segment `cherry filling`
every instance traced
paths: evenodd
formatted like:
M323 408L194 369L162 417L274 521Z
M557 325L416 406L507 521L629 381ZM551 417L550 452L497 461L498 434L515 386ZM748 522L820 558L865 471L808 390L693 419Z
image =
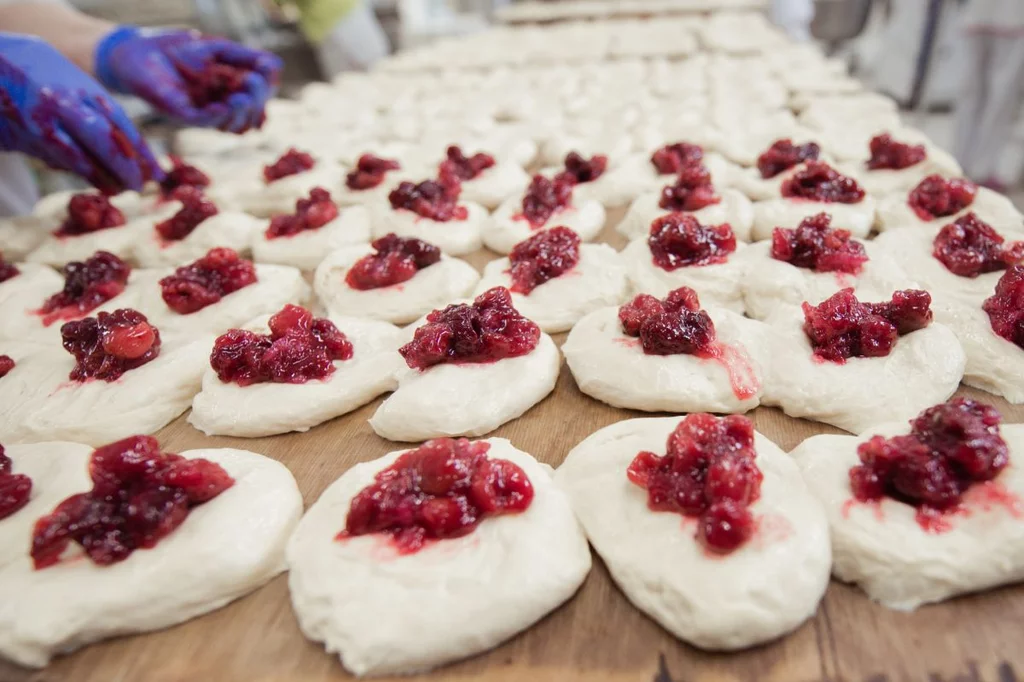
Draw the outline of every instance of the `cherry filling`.
M0 378L2 378L8 374L16 366L16 362L8 355L0 355Z
M671 214L655 219L652 223L648 240L648 244L655 265L670 272L681 267L710 265L725 262L730 254L736 250L736 239L729 224L721 224L716 226L702 225L693 215Z
M864 246L859 242L852 239L849 230L830 228L831 216L824 212L803 219L796 229L775 228L773 232L771 254L772 258L789 263L796 267L810 269L816 272L837 272L856 274L860 272L864 263L868 261Z
M675 512L698 521L696 538L710 551L725 554L737 549L753 536L757 524L749 507L759 499L763 475L757 465L753 422L744 417L735 415L720 418L707 414L695 414L684 417L667 439L666 454L661 456L645 450L637 454L626 471L630 482L646 490L648 508L655 511Z
M210 177L196 167L183 162L179 157L171 156L172 169L166 173L164 180L160 182L161 193L164 198L171 198L178 189L184 187L190 187L201 189L208 187L211 183Z
M823 202L852 204L860 202L865 197L865 192L854 179L841 174L824 162L811 161L806 163L805 167L797 171L783 182L781 188L781 195L785 197L805 199Z
M0 252L0 284L19 275L20 271L14 264L4 260L2 252Z
M519 466L507 460L488 458L489 443L447 438L428 441L419 447L403 454L390 466L376 474L374 482L358 493L351 503L344 531L337 536L338 540L379 533L388 535L400 554L406 555L420 551L429 541L461 537L470 534L485 518L526 511L532 503L534 492L530 480Z
M298 174L312 169L316 164L315 159L308 153L299 151L293 147L288 149L283 155L272 164L264 166L263 175L266 183L270 183L289 176Z
M65 281L63 289L47 299L39 310L44 326L48 326L60 319L73 319L83 315L123 292L127 283L131 269L124 261L109 252L99 251L84 262L70 262L63 267Z
M185 186L176 190L173 197L182 203L182 208L167 220L156 224L155 230L163 240L172 241L179 241L187 237L204 221L208 218L218 214L218 209L215 204L206 197L199 188Z
M701 164L703 157L703 150L700 146L683 142L666 145L656 150L652 155L650 161L659 174L665 175L670 174L677 175L685 168L691 165Z
M386 173L392 170L397 170L401 168L400 164L396 161L377 157L370 154L363 154L358 160L355 169L346 175L346 186L350 189L359 191L373 188L378 186L384 181Z
M556 177L577 184L588 183L596 180L603 175L607 168L608 158L603 155L594 155L588 160L576 152L570 152L564 159L564 170L558 173Z
M715 327L709 315L700 308L697 294L691 288L683 287L672 291L663 301L647 294L641 294L619 308L619 318L622 330L625 335L639 338L645 354L656 355L690 354L711 357L716 337Z
M696 211L711 205L719 203L721 199L715 192L711 179L711 175L707 168L701 164L692 164L683 168L677 177L676 182L663 188L659 202L659 207L673 212L686 211Z
M64 499L50 514L39 519L34 526L31 554L37 571L57 564L69 543L76 542L94 564L105 566L125 560L136 550L152 548L186 521L191 510L212 500L231 487L235 481L220 465L205 459L187 459L179 455L161 452L157 440L149 436L133 436L96 449L90 458L88 467L93 489Z
M367 255L355 262L346 274L345 281L351 288L359 290L368 290L386 287L410 280L420 270L439 262L441 258L441 252L439 248L426 242L412 238L402 238L392 233L371 242L376 253Z
M923 145L912 145L895 141L888 133L874 136L869 143L871 157L867 162L867 167L872 170L884 169L901 170L922 162L926 157L926 151Z
M949 511L958 504L973 484L993 480L1009 463L1009 450L999 431L1000 415L993 407L967 398L959 398L927 409L912 421L910 434L888 438L874 436L857 448L861 464L850 469L849 478L855 499L864 503L889 497L916 507L918 522L928 530L937 530L934 521L935 512Z
M977 190L977 186L968 180L961 178L945 179L934 173L922 180L910 193L908 199L908 205L921 220L930 221L936 218L950 216L968 207L973 203Z
M269 319L270 334L260 334L245 330L233 329L217 338L209 360L222 383L234 382L242 386L266 382L299 384L328 377L335 371L334 361L347 360L353 356L353 346L329 319L314 318L311 312L301 307L289 304Z
M388 198L393 210L409 210L424 218L441 222L453 220L465 220L468 215L467 208L456 204L461 192L461 181L448 169L442 167L437 180L427 180L419 183L403 182L390 192Z
M558 174L553 181L539 174L534 176L522 200L522 209L521 216L526 219L534 230L540 229L556 212L568 207L571 203L574 183L571 179Z
M534 288L569 271L577 265L580 255L580 237L568 227L559 226L539 233L517 244L513 249L509 257L511 266L512 292L528 295Z
M442 161L442 166L448 167L448 171L453 173L462 181L473 180L486 170L496 165L496 161L493 156L483 153L476 153L470 157L466 157L459 146L449 146L446 151L446 161Z
M812 142L801 145L795 145L790 138L783 138L776 141L758 157L756 165L763 179L770 179L791 168L801 163L818 160L820 153L820 146Z
M281 215L273 217L265 234L268 239L294 236L304 231L315 230L329 223L338 216L338 209L327 190L319 187L312 189L308 198L296 200L296 213L289 215Z
M245 79L250 71L220 62L207 61L198 69L184 68L182 64L178 63L178 71L185 82L188 95L195 107L201 108L213 103L227 102L231 94L245 91Z
M999 336L1024 349L1024 265L1014 265L1002 276L996 286L994 294L983 303L983 310L988 314L993 331Z
M442 310L434 310L428 315L426 324L416 329L412 341L398 350L410 368L423 370L441 363L482 363L526 355L536 347L540 337L540 329L535 323L522 316L513 306L509 290L502 287L495 287L478 296L472 304L449 305Z
M941 229L934 240L933 255L951 272L959 276L973 278L981 274L1005 269L1024 260L1024 241L1005 244L1005 240L989 225L977 217L973 212L969 212Z
M13 474L12 469L12 462L5 452L3 445L0 445L0 520L9 517L27 504L31 495L32 483L31 479L25 474Z
M148 363L159 355L161 344L159 331L149 323L145 315L133 309L118 309L112 313L100 312L95 316L65 323L61 328L62 346L75 357L76 363L68 378L73 381L95 379L111 382L116 380L126 372Z
M904 290L895 292L891 301L879 303L861 303L856 297L851 287L838 292L817 306L812 306L806 302L802 304L805 320L803 329L811 343L816 358L842 364L849 357L882 357L890 354L899 336L927 327L932 320L931 297L927 292L918 290Z
M77 236L115 227L123 226L126 222L124 214L110 202L109 197L96 193L75 194L69 201L66 218L54 234L59 237Z
M211 249L206 255L190 264L177 268L173 274L160 280L161 294L164 301L171 310L183 315L194 313L221 300L224 296L257 282L257 274L252 262L241 258L234 250L222 247Z

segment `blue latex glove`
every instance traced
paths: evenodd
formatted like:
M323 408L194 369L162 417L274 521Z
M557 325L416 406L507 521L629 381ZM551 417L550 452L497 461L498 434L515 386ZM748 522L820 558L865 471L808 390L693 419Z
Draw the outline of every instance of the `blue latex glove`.
M147 179L162 179L163 175L141 135L122 109L96 81L44 41L20 34L0 33L0 149L22 152L40 159L52 167L77 173L105 193L115 193L127 188L139 190Z
M190 125L212 127L238 133L263 125L265 102L275 93L282 62L276 55L219 38L205 37L195 31L146 29L122 25L100 40L96 50L96 73L100 81L113 91L140 96L168 115ZM225 101L196 106L188 92L188 77L215 63L225 64L246 70L242 90L228 96Z

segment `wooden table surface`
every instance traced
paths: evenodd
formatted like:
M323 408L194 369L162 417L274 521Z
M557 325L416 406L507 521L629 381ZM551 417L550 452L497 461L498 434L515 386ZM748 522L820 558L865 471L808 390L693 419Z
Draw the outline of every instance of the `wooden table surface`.
M681 643L632 606L615 586L596 554L594 568L577 595L547 618L492 651L426 675L395 679L566 682L820 682L840 680L873 682L1024 682L1024 586L1003 588L906 613L893 612L870 601L854 587L832 582L814 618L783 639L740 653L710 654ZM284 574L261 589L217 611L163 631L102 642L56 660L43 671L28 671L0 662L0 682L321 682L352 679L335 658L301 635L290 605ZM202 447L239 447L261 453L287 464L297 480L308 508L332 481L356 464L401 448L375 435L367 423L381 399L305 433L254 439L203 436L181 417L156 434L167 452ZM598 429L624 419L650 415L613 408L581 394L564 363L554 393L518 419L491 433L557 467L571 448ZM788 451L811 434L840 431L816 423L788 418L775 408L759 408L751 413L759 430ZM1024 409L977 390L961 389L960 393L995 403L1008 423L1024 422ZM625 241L608 227L601 238L620 250ZM496 256L482 252L467 259L478 267ZM620 210L610 217L610 226L623 215ZM560 345L566 334L554 337Z

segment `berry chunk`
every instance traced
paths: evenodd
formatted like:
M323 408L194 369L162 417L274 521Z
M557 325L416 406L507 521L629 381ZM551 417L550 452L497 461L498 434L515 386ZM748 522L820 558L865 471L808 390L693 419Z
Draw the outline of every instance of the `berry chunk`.
M270 239L293 236L302 232L318 229L334 220L339 214L337 206L327 190L318 187L311 190L308 198L297 199L295 214L274 216L271 220L265 236Z
M670 174L677 175L687 166L699 164L703 161L703 150L700 146L683 142L666 145L656 150L652 155L650 161L659 174L665 175Z
M555 177L578 184L587 183L596 180L603 175L606 170L608 162L607 156L601 155L594 155L588 160L576 152L571 152L564 158L564 169Z
M983 310L988 314L993 331L999 336L1024 349L1024 265L1015 265L1007 270L997 284L994 294L983 303Z
M155 230L163 240L172 241L179 241L187 237L206 219L218 214L218 207L204 195L201 190L194 187L186 186L175 190L174 198L182 203L182 208L170 218L155 225Z
M124 214L117 208L111 204L109 197L96 193L84 193L74 195L69 201L66 218L54 235L60 237L77 236L115 227L123 226L126 222Z
M0 444L0 520L7 518L25 506L30 499L32 487L32 480L25 474L14 474L12 470L12 461L5 453L4 447Z
M672 291L663 301L647 294L641 294L619 308L619 318L622 330L625 335L639 338L645 354L654 355L686 354L713 357L717 355L715 348L716 334L714 323L706 312L700 309L698 295L687 286Z
M811 161L784 181L781 187L782 197L805 199L823 202L852 204L860 202L865 197L865 192L855 180L841 174L826 163L815 161Z
M307 171L315 167L316 163L315 159L308 153L300 151L293 147L288 150L272 164L264 166L263 173L265 182L270 183L286 177Z
M196 167L183 162L179 157L171 155L172 169L167 172L164 180L160 182L161 193L164 198L171 198L179 188L190 187L201 190L212 184L210 178Z
M63 267L65 282L63 289L46 300L38 312L42 317L43 325L48 326L60 319L73 319L85 314L123 292L132 269L123 261L109 252L99 251L84 262L70 262Z
M376 252L367 255L355 262L346 274L345 281L351 288L359 290L369 290L391 286L410 280L420 270L439 262L441 258L441 252L439 248L424 241L412 238L403 238L391 233L373 241L371 245Z
M186 90L195 108L202 108L214 103L226 103L231 95L245 90L245 80L250 71L225 63L211 60L204 63L197 69L188 68L181 60L175 62L176 69L186 84Z
M111 313L99 312L96 317L89 317L66 323L61 327L62 345L75 358L76 364L68 376L71 381L94 379L110 382L117 380L126 372L151 362L159 355L161 343L159 331L149 323L145 315L133 309L118 309Z
M1004 238L989 225L978 218L973 212L969 212L941 229L933 242L933 255L951 272L959 276L974 278L981 274L1002 270L1010 266L1024 261L1024 240L1006 244Z
M2 252L0 252L0 284L9 280L19 275L20 271L14 264L4 260Z
M12 371L16 365L16 363L9 355L0 355L0 378L2 378Z
M908 205L921 220L930 221L937 218L950 216L963 210L972 204L977 192L977 186L968 180L961 178L946 179L934 173L922 180L908 195Z
M871 157L867 162L867 167L872 170L886 169L893 170L901 170L917 164L925 160L926 156L926 151L923 145L912 145L895 141L889 134L885 133L872 138L869 144Z
M174 274L160 279L161 295L164 301L171 310L184 315L191 314L219 301L227 295L256 282L257 278L255 267L251 261L241 259L235 251L227 248L216 248L210 250L206 255L190 264L177 268Z
M810 269L816 272L837 272L856 274L860 272L864 263L869 259L861 242L852 239L849 230L830 228L831 216L825 212L803 219L796 229L774 228L773 233L771 255L774 259L789 263L796 267Z
M574 182L560 174L551 180L539 174L534 176L522 200L522 210L521 214L529 223L532 229L537 230L544 226L547 222L556 212L565 208L571 204Z
M358 160L355 169L346 175L346 186L350 189L358 191L371 189L383 183L387 172L401 169L399 161L381 158L368 154L363 154Z
M697 211L708 206L719 203L721 199L716 193L711 179L711 175L707 168L701 164L697 163L685 166L680 172L674 184L668 185L662 189L659 204L660 208L674 212L691 211Z
M391 207L395 210L408 210L424 218L441 222L453 220L465 220L468 215L467 209L457 204L461 191L461 182L455 174L442 168L438 180L427 180L419 183L403 182L390 192L388 197Z
M512 292L528 295L536 287L573 269L579 261L580 253L580 238L575 232L566 227L560 226L539 233L516 245L509 256L511 266Z
M736 239L730 225L724 224L715 226L703 225L692 215L678 214L669 214L652 221L648 243L655 265L669 272L682 267L711 265L725 262L730 254L736 250Z
M448 147L446 151L446 160L441 163L447 166L449 172L453 173L462 181L473 180L486 170L496 165L496 161L493 156L483 153L477 153L469 157L465 156L461 148L453 145Z
M795 145L790 138L783 138L776 141L758 157L756 165L762 178L767 179L775 177L781 173L801 163L818 160L820 153L820 146L812 142L801 145Z

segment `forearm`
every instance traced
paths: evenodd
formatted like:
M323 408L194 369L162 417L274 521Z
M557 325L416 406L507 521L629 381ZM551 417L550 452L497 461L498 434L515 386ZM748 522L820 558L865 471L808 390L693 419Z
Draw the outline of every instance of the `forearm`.
M52 45L74 63L88 73L94 73L95 48L100 39L115 27L112 23L91 17L59 2L17 2L6 4L0 2L0 31L33 35L39 37Z

